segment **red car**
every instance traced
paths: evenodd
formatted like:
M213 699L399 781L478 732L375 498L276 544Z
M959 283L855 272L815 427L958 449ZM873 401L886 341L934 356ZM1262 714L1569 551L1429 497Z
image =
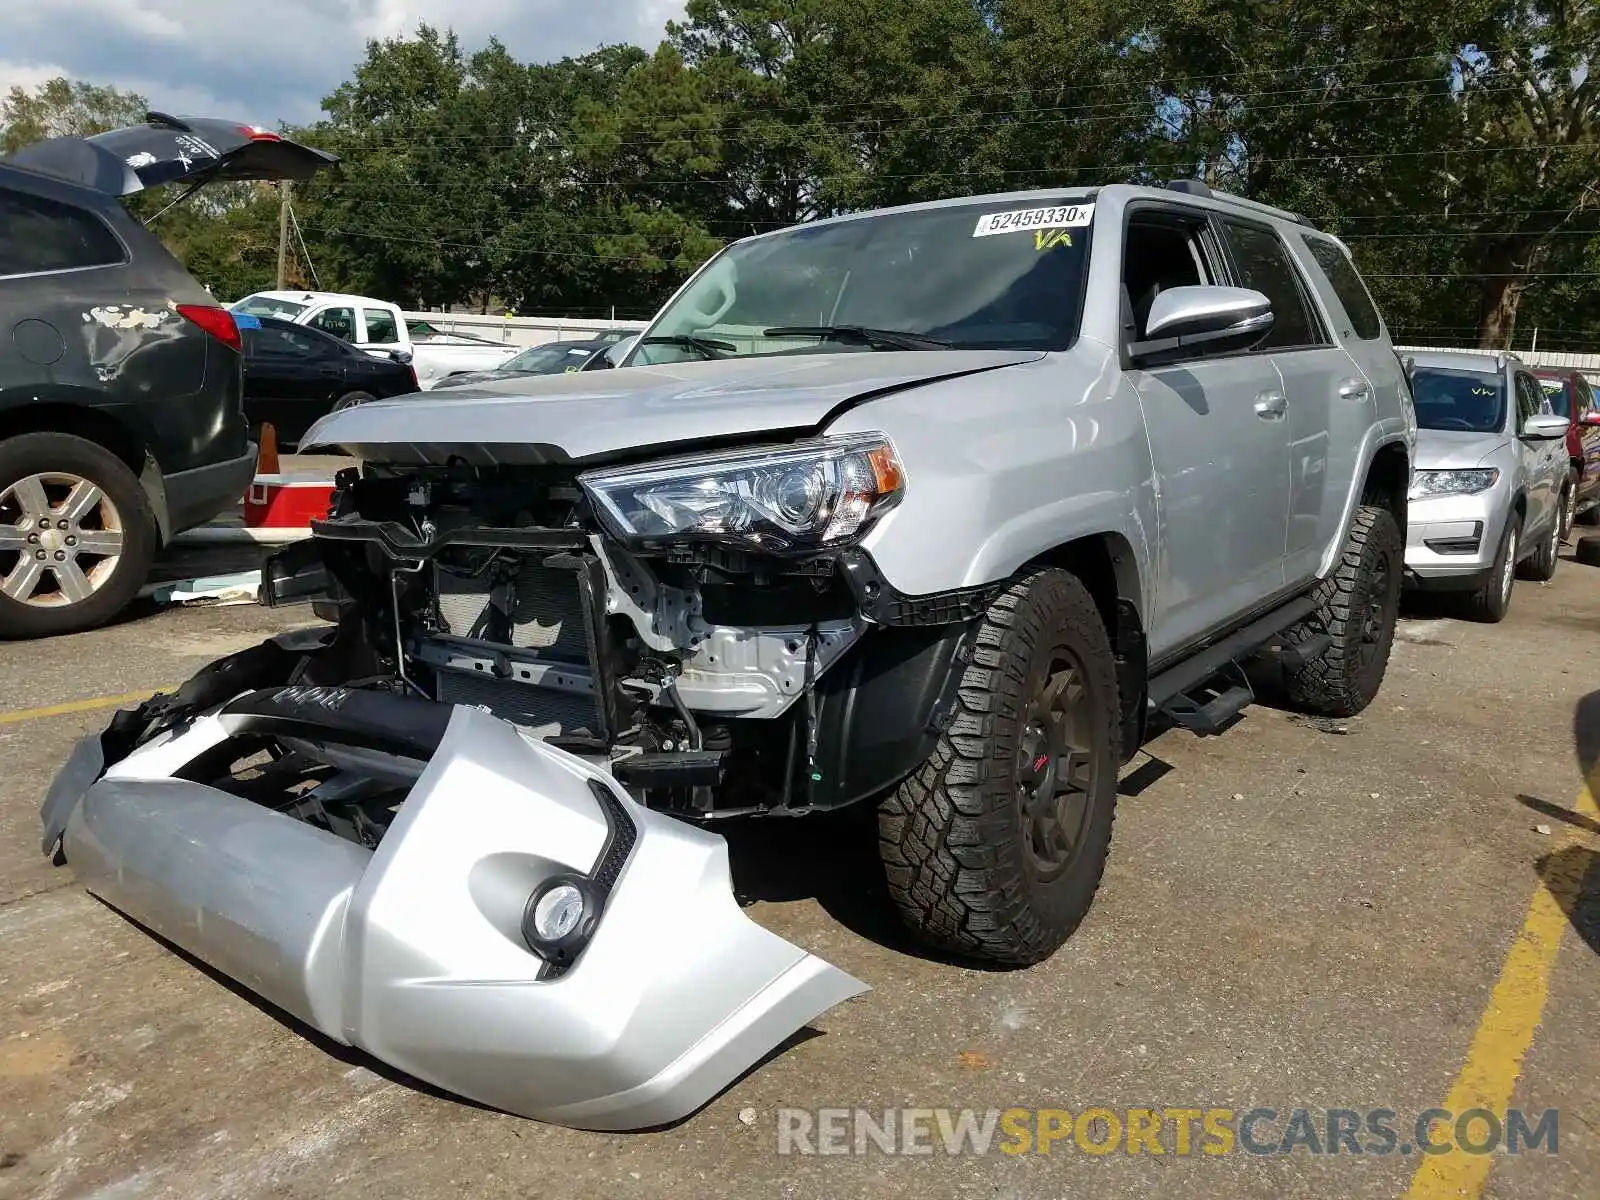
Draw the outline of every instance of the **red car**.
M1571 464L1572 485L1569 491L1568 506L1562 517L1562 536L1565 540L1574 522L1591 525L1600 524L1600 404L1593 386L1581 372L1546 368L1535 372L1544 388L1554 411L1569 418L1572 423L1567 433L1567 446Z

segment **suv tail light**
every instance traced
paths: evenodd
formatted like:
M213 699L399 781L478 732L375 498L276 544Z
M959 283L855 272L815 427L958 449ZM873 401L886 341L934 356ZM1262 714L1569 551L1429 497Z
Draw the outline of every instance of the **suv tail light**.
M180 304L176 309L181 315L235 351L242 351L242 341L240 333L232 315L228 310L219 306Z

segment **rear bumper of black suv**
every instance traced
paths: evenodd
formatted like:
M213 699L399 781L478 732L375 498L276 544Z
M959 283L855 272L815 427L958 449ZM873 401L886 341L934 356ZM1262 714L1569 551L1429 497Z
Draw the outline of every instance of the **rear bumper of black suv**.
M244 496L254 477L257 461L257 444L248 441L245 454L238 458L166 475L164 485L167 516L166 532L169 537L201 524L236 505Z

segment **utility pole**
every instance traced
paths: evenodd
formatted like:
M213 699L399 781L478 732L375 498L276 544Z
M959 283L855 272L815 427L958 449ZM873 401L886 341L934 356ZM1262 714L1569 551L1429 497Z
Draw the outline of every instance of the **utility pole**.
M279 237L276 286L278 290L285 290L287 281L287 265L289 246L289 218L292 184L290 180L286 179L280 181L280 202Z

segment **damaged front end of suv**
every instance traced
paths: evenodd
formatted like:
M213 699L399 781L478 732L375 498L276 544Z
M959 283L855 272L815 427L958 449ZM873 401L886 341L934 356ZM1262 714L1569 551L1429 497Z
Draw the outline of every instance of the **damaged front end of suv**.
M264 605L310 604L325 621L216 662L179 688L124 712L78 746L44 802L44 851L70 863L88 890L315 1028L453 1092L532 1118L590 1128L641 1128L685 1117L807 1022L866 986L748 920L734 900L720 818L834 809L882 790L925 753L956 643L944 624L921 627L856 547L861 534L895 507L906 481L892 443L880 436L766 438L767 445L580 469L529 443L436 443L431 431L471 413L452 402L364 405L328 418L316 437L355 450L363 465L338 474L329 516L263 568ZM374 423L412 431L422 441L375 443Z

